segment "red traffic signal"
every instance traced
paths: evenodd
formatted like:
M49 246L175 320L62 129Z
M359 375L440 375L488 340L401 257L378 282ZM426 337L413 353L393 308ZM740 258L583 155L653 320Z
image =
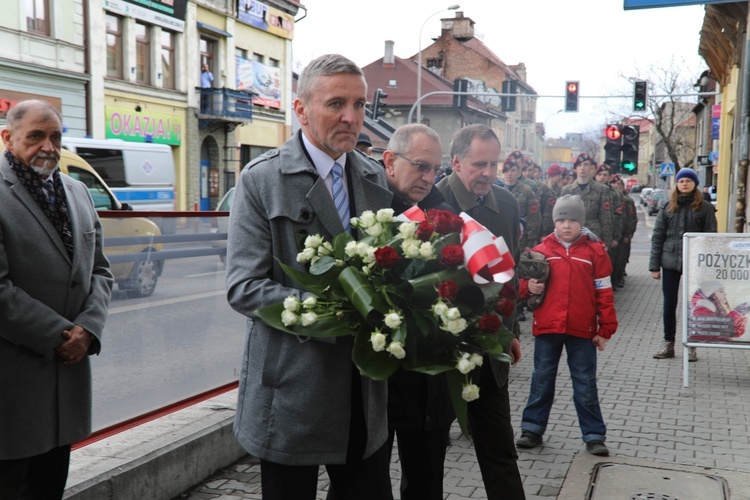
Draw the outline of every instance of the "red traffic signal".
M619 126L615 125L608 125L605 129L605 136L609 139L613 141L617 141L621 136L621 132Z
M579 90L579 81L567 81L565 87L565 106L564 108L566 112L578 112Z

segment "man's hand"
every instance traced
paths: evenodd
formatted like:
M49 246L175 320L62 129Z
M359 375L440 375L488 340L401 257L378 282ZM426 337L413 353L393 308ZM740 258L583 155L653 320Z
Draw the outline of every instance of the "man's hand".
M660 271L652 271L651 273L651 277L654 279L659 280L661 277L661 275Z
M62 337L64 340L60 345L55 348L56 355L62 361L64 365L72 365L78 363L87 355L89 347L92 341L92 335L79 325L75 325L72 329L62 331Z
M515 364L519 362L522 356L521 351L521 344L517 338L513 338L510 344L510 355L512 359L511 364Z
M610 243L611 248L614 248L618 246L618 241L614 240Z
M542 282L540 282L536 279L533 278L528 280L528 289L531 294L538 295L543 292L545 288L545 284Z

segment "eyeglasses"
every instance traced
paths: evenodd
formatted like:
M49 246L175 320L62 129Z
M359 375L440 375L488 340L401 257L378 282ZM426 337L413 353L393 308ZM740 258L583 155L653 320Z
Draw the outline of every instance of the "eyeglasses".
M442 169L441 165L434 166L428 163L415 161L410 159L402 154L396 152L395 155L407 161L414 167L422 174L429 174L438 175Z

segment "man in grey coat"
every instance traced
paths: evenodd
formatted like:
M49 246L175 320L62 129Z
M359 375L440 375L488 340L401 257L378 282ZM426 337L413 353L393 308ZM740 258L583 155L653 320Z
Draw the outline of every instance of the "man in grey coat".
M101 225L86 185L58 172L63 124L60 112L47 102L31 100L18 103L7 115L7 127L1 132L6 149L0 156L0 334L0 499L62 499L67 476L71 444L86 438L91 433L91 373L88 355L98 354L114 278L103 252Z
M246 166L241 173L230 216L227 256L227 296L232 307L249 318L234 435L247 451L260 459L263 499L315 499L319 465L325 465L330 478L328 499L392 499L387 448L387 385L361 376L352 361L353 336L330 339L308 339L277 331L253 317L253 312L261 307L281 302L290 295L303 296L297 284L285 275L278 262L304 269L297 261L297 234L319 234L329 241L347 228L350 216L390 206L391 199L382 166L354 149L364 120L366 85L361 69L343 56L325 55L311 62L301 73L294 108L302 129L276 150L269 151Z

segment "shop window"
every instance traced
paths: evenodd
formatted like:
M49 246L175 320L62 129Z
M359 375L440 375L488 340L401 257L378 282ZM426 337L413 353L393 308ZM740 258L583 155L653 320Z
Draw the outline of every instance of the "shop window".
M106 33L107 55L107 77L123 79L122 26L122 18L119 16L108 14L106 16Z

